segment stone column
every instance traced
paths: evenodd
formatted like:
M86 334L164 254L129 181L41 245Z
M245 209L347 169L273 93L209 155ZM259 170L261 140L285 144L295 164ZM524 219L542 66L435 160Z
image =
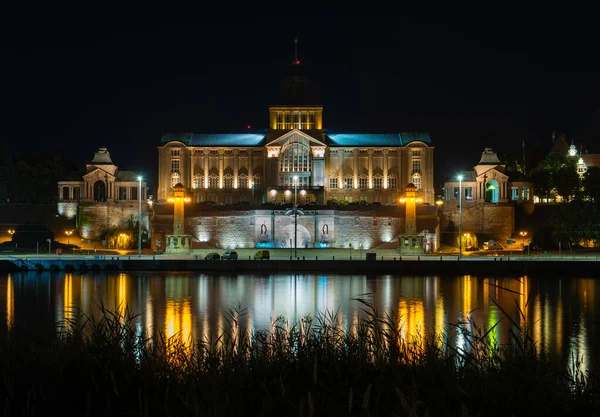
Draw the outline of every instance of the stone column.
M373 189L373 155L374 151L370 148L368 151L368 185L369 189Z
M209 179L208 175L209 171L209 153L208 149L203 151L204 157L204 187L206 190L209 186Z
M344 188L344 179L343 170L344 154L344 150L342 149L338 149L338 163L339 167L338 172L338 189L340 188Z
M238 156L239 150L235 149L233 151L233 174L234 188L239 188L238 181L238 173L239 167Z
M188 183L188 184L192 184L190 188L194 188L195 165L194 160L195 162L195 152L196 151L192 150L190 152L190 179Z
M358 162L359 156L359 150L354 148L353 153L353 171L354 176L353 181L353 188L358 188L358 172L359 160Z
M61 200L63 199L62 196L61 188L63 187L59 186L61 185L57 186L58 190L58 199Z
M248 150L248 185L249 189L254 187L253 180L253 150Z
M383 150L383 188L386 189L388 188L388 158L389 150Z
M224 185L223 183L224 155L224 151L222 150L218 150L218 166L219 184L219 188L222 189Z

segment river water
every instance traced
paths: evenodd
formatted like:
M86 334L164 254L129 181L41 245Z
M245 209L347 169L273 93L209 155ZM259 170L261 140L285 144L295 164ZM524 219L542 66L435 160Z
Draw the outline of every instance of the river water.
M511 320L522 325L527 323L538 350L570 366L573 357L581 360L583 369L595 368L593 360L600 345L600 312L598 308L600 293L600 279L567 277L525 276L499 278L468 276L317 275L208 275L193 273L36 273L0 274L0 325L5 335L8 329L21 330L47 336L53 333L59 323L78 317L78 313L97 314L99 303L114 311L124 311L125 306L138 315L136 325L152 335L162 334L186 341L222 334L228 328L227 314L236 309L243 310L236 331L250 332L269 329L276 317L283 317L293 323L305 316L328 312L337 313L336 324L346 331L351 331L364 314L356 297L371 300L379 312L395 312L399 314L398 324L404 337L423 338L446 331L457 345L465 344L464 338L452 325L470 318L469 322L485 331L496 325L490 334L501 344L510 340Z

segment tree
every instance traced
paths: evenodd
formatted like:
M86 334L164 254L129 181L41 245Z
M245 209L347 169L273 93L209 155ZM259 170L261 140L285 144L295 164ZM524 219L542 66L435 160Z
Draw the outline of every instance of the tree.
M594 202L600 202L600 167L588 167L588 168L582 179L582 187L584 196Z

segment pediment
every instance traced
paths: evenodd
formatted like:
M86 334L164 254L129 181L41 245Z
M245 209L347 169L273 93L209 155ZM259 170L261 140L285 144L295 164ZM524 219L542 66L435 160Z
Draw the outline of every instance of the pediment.
M478 176L477 174L477 179L486 180L506 180L510 177L496 168L492 168L485 171L480 172Z
M82 177L86 180L103 180L110 179L114 180L115 176L111 173L100 168L96 168L96 169L89 172Z
M267 147L276 147L285 145L288 141L296 139L301 138L308 141L310 146L326 147L327 145L302 131L297 129L295 129L288 132L276 139L265 145Z

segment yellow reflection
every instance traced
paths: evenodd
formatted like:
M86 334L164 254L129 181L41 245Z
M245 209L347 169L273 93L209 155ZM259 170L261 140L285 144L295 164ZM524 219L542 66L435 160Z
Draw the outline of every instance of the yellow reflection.
M63 319L66 324L70 324L69 323L73 317L74 302L73 297L73 277L71 273L65 274L63 294Z
M184 352L189 355L192 347L192 321L191 302L189 297L186 297L182 303L171 300L168 300L166 305L165 326L165 334L169 342L167 345L167 353L175 352L177 348L183 348Z
M425 318L423 300L412 300L409 304L404 300L400 300L399 305L399 316L398 327L400 339L399 342L408 342L412 348L410 352L417 355L423 352L425 339Z
M436 343L440 349L443 345L443 336L445 333L445 328L446 322L445 324L444 303L444 298L440 295L439 295L436 302L435 313L435 324L434 330L436 337Z
M12 328L14 321L14 286L13 281L9 273L7 281L6 300L7 300L6 307L6 317L7 329L10 331Z
M124 318L125 313L127 306L127 289L126 274L120 273L118 279L117 300L118 304L117 309L120 317Z
M522 328L527 325L528 313L528 307L527 303L529 296L530 289L529 288L529 280L527 276L523 276L520 281L519 294L520 292L519 298L520 320L520 324Z
M471 302L472 296L472 281L470 275L464 275L462 284L463 312L463 320L467 319L472 309L471 306L472 306Z

